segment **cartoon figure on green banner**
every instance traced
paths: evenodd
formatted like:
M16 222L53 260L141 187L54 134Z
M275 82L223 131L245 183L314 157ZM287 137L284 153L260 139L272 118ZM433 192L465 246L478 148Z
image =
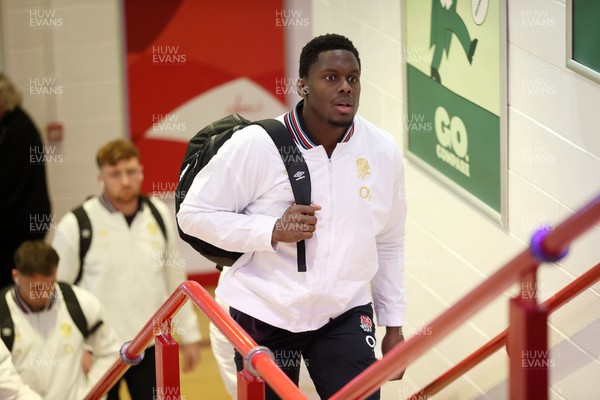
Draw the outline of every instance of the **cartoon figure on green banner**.
M431 78L435 81L441 84L441 78L439 74L439 67L441 63L444 50L446 51L446 57L448 57L452 37L453 33L459 41L471 65L477 44L477 39L471 40L469 32L463 20L456 12L456 6L457 0L433 0L432 9L430 46L435 46L431 67Z

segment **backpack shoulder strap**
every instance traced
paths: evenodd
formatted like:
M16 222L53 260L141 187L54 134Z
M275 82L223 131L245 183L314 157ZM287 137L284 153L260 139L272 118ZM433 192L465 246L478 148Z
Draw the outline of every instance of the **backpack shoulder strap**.
M71 285L65 282L57 282L62 294L62 298L63 298L68 311L73 321L85 339L94 331L95 331L101 322L90 329L88 329L88 324L78 299L77 298Z
M84 261L87 253L91 245L92 237L92 228L90 219L82 205L71 211L76 217L79 227L79 270L75 280L73 284L78 284L82 278Z
M281 156L287 171L290 181L296 204L311 205L311 195L310 174L306 163L301 153L286 126L280 121L273 119L268 119L255 122L265 129L275 144ZM306 261L305 240L297 242L298 272L306 272Z
M145 196L141 196L142 200L149 208L153 216L160 228L163 235L165 239L166 242L168 238L167 233L166 226L162 217L160 213L156 207L152 202L149 197Z
M0 335L5 344L9 351L12 351L14 340L14 326L6 298L7 292L15 286L11 285L0 290Z

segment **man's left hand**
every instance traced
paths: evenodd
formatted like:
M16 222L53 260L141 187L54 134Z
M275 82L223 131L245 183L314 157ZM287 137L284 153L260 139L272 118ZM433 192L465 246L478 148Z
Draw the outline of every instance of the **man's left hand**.
M402 331L402 327L386 327L386 333L382 341L382 351L383 355L384 355L393 348L404 340ZM403 377L405 370L403 370L389 380L399 380Z
M192 371L200 360L200 342L193 342L195 343L183 344L180 345L180 349L182 353L183 359L182 368L183 372L188 372Z

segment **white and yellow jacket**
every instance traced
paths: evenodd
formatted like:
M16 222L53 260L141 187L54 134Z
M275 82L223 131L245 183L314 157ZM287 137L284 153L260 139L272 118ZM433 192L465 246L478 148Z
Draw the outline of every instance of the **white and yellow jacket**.
M97 382L118 357L121 344L114 330L104 321L104 311L100 303L92 294L78 287L72 287L88 324L88 329L92 329L100 321L104 322L85 339L71 317L61 294L59 286L55 285L55 295L52 305L47 309L37 312L32 312L20 306L12 289L5 294L14 327L14 343L11 351L14 367L24 383L46 400L81 400ZM86 376L82 369L82 357L84 348L93 352L94 364Z
M271 244L272 232L277 220L294 201L290 183L280 154L265 130L254 124L234 134L196 177L182 204L177 217L182 231L226 250L245 253L232 267L219 284L216 293L227 304L266 323L294 332L314 330L351 308L373 301L379 324L386 326L403 326L406 304L404 286L404 234L406 214L402 157L392 136L357 115L352 124L329 158L322 146L312 145L298 123L295 110L277 119L287 122L289 131L294 131L296 142L308 166L312 190L312 202L323 207L317 213L318 223L313 237L306 242L307 272L297 272L296 243Z

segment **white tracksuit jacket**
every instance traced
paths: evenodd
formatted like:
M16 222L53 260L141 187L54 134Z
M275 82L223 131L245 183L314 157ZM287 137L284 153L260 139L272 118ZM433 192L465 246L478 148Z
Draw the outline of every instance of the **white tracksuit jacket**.
M13 364L10 352L1 339L0 342L0 399L9 400L43 400L40 396L34 392L26 385L18 374Z
M16 302L12 289L6 293L6 298L14 326L14 341L11 353L14 366L24 383L46 400L81 400L119 356L120 343L115 332L104 319L104 311L99 301L90 293L74 285L73 289L90 329L100 320L105 322L85 339L73 321L69 313L61 295L57 295L54 304L47 310L26 313ZM85 346L94 353L94 364L86 377L82 369L82 355ZM55 284L55 290L60 293L59 287Z
M404 322L405 306L403 253L406 212L402 158L393 136L356 115L351 136L347 134L329 158L322 146L299 146L308 166L312 189L312 202L323 208L316 213L318 220L316 232L306 243L307 272L297 272L296 243L271 243L272 231L276 221L294 201L289 180L279 152L263 128L253 125L235 133L196 177L177 215L180 225L185 232L225 249L245 253L232 267L219 284L216 293L228 305L272 325L294 332L314 330L351 308L373 302L379 325L400 327Z
M86 201L83 206L90 219L93 232L91 245L84 262L82 278L78 285L92 292L101 302L106 310L107 320L115 329L122 341L131 340L178 286L187 279L185 265L179 257L176 245L177 232L167 206L156 198L150 198L160 213L167 228L167 243L148 206L144 204L129 226L122 213L109 211L100 201L97 196ZM73 213L68 213L61 219L53 240L53 245L60 257L57 275L59 280L73 283L79 270L79 226ZM182 343L190 343L199 341L201 337L197 318L190 304L186 304L174 317L172 331L180 337Z

